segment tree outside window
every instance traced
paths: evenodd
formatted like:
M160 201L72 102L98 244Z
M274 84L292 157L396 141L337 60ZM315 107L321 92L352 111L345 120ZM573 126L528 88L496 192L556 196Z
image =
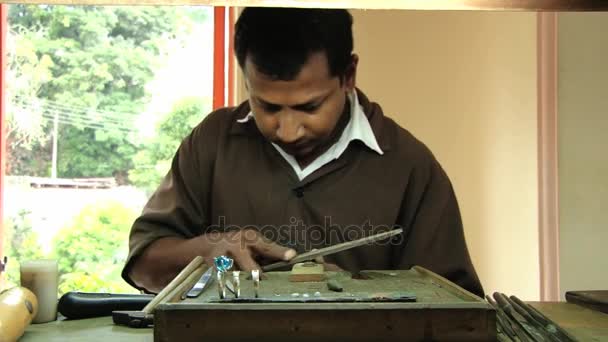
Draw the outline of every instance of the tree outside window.
M180 142L210 110L212 93L213 11L208 7L161 7L10 5L8 18L6 83L7 169L5 192L5 244L9 255L8 276L9 282L18 283L18 263L25 260L49 257L58 259L60 271L60 293L71 291L130 292L134 291L119 277L127 252L128 231L146 200L168 170L172 156Z

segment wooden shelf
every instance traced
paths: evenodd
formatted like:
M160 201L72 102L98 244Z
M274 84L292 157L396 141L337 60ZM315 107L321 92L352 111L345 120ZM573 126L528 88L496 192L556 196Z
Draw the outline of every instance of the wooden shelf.
M0 0L0 3L30 3L55 4L126 5L196 5L245 7L246 6L271 7L337 8L360 9L391 9L414 10L463 10L486 11L608 11L608 1L604 0L325 0L196 0L7 0Z

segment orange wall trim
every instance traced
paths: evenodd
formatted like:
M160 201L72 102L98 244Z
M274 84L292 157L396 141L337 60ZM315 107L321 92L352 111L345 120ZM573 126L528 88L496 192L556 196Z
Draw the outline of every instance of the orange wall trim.
M558 301L560 297L559 274L559 218L558 185L557 94L557 13L542 12L538 14L537 27L537 59L538 114L538 152L539 228L540 296L542 301Z
M213 61L214 65L213 72L213 108L214 110L225 106L225 38L225 27L226 23L225 19L226 7L214 7L214 54Z
M228 93L227 106L236 106L236 77L235 73L236 63L234 52L234 26L237 16L237 12L235 7L229 7L228 33L228 45L227 60L228 66L227 85Z

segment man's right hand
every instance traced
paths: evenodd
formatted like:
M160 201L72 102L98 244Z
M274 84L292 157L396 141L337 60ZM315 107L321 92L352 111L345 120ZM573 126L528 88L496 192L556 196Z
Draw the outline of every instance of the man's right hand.
M193 259L197 256L202 256L208 265L214 266L214 258L221 255L225 255L234 259L237 269L248 272L254 269L261 269L259 261L271 262L279 260L288 261L296 255L296 250L281 246L265 238L258 231L251 229L219 233L207 233L191 239L185 239L174 237L160 238L149 245L140 256L136 258L129 272L129 276L137 286L152 292L159 292L165 286Z
M202 254L200 254L208 265L213 266L215 257L223 255L233 258L236 269L248 272L255 269L262 270L259 263L261 260L268 261L288 261L297 255L296 251L292 249L277 244L266 238L256 230L252 229L241 230L221 233L209 233L199 236Z

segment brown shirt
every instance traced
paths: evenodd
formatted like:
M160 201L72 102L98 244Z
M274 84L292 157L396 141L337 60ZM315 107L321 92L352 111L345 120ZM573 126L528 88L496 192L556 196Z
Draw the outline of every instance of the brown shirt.
M400 227L404 229L404 234L391 240L340 252L325 259L349 271L372 269L407 269L414 265L420 265L437 273L476 294L483 295L483 291L470 259L464 237L459 208L449 179L428 148L391 119L384 116L379 105L368 100L360 91L359 100L384 155L380 155L358 141L353 141L339 158L325 165L300 181L292 168L273 146L261 135L254 122L236 123L250 112L248 101L235 108L224 108L210 114L184 139L175 156L169 172L132 227L128 260L122 274L124 279L134 286L127 274L134 259L154 240L168 236L190 238L214 230L253 228L260 230L267 237L302 252Z

